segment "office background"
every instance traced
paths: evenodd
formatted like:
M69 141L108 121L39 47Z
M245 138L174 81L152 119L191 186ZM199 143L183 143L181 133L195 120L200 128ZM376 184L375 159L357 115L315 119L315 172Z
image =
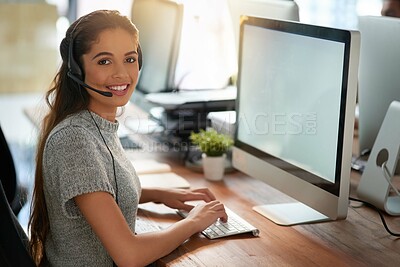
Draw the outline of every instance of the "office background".
M0 52L0 112L0 123L11 148L17 168L18 177L23 185L32 189L34 164L34 154L37 132L33 125L22 112L25 107L34 106L43 100L43 94L47 90L59 64L58 46L70 22L71 18L78 17L96 9L118 9L124 14L130 16L132 0L122 0L118 1L106 0L91 1L85 0L45 0L8 1L0 0L0 44L2 48ZM357 15L379 15L382 4L382 0L297 0L300 12L300 21L302 22L334 27L357 29ZM181 0L184 4L190 6L204 16L214 10L212 19L224 19L218 16L224 12L215 8L226 8L226 0ZM19 217L23 225L25 225L29 211L26 205ZM232 64L228 58L222 64Z

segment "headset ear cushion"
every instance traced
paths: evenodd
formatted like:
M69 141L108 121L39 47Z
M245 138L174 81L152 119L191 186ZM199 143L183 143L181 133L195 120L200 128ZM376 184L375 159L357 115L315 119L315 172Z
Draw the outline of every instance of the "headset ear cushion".
M138 51L138 58L139 70L141 70L143 62L142 56L142 52L141 47L139 42L138 46L137 51L138 49L137 53Z
M79 77L79 79L82 79L83 75L81 68L75 60L73 56L73 38L70 38L69 43L68 63L69 72L73 74L74 75Z

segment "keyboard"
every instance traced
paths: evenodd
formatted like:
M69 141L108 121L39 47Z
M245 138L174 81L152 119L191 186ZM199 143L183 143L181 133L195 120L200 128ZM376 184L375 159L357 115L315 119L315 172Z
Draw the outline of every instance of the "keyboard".
M215 239L235 235L247 233L251 233L254 237L259 235L259 230L253 226L237 214L225 206L225 210L228 216L228 221L225 223L220 220L218 220L213 224L201 232L209 239ZM179 210L176 212L181 216L185 218L188 212Z
M140 149L141 147L140 145L135 142L128 136L124 136L119 138L122 146L125 149Z

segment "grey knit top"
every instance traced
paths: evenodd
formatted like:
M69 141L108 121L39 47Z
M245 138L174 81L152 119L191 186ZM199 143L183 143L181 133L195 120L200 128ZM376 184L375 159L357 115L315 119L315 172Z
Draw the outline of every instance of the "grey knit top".
M118 204L130 228L134 233L137 209L141 192L140 182L130 161L126 156L117 136L118 122L113 123L95 114L86 110L70 116L56 126L51 132L47 140L44 151L43 160L44 190L50 223L50 230L45 243L45 251L51 266L112 266L112 260L105 249L80 212L74 201L74 197L83 194L92 192L103 191L110 193L115 199L117 195ZM115 170L117 185L115 183L114 173L111 155L107 148L108 145L114 158Z

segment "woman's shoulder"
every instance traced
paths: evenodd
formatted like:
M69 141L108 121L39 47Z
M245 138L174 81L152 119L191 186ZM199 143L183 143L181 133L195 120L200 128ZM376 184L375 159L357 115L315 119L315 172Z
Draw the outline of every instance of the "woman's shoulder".
M82 112L80 112L70 115L53 128L53 129L50 133L48 138L48 142L53 142L58 143L61 141L69 141L74 140L75 142L81 140L88 141L94 137L92 131L93 127L87 120Z

